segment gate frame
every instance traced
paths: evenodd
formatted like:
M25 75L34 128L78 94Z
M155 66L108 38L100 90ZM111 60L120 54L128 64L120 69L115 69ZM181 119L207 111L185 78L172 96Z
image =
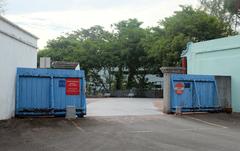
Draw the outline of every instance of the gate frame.
M85 87L86 83L85 78L85 72L82 70L73 70L53 69L45 69L21 68L17 68L16 81L16 89L15 112L15 116L36 116L49 115L60 116L64 115L66 111L62 111L56 112L57 110L54 111L54 78L79 78L80 82L80 96L81 106L80 108L76 108L77 115L82 116L86 115L86 104ZM50 80L50 100L50 104L51 106L46 110L50 110L47 113L43 112L19 112L19 105L20 93L19 95L20 87L20 77L35 77L42 78L42 77L51 79Z
M193 108L186 108L179 106L182 110L182 112L213 112L211 111L217 112L221 112L223 109L220 105L219 101L217 85L216 81L214 76L206 75L195 75L177 74L172 74L170 78L171 82L170 93L170 102L171 100L170 106L171 112L175 113L178 106L174 107L172 105L173 102L176 101L173 97L177 95L179 95L173 92L174 90L174 82L189 82L193 83L192 92L193 97L195 93L196 97L191 98L193 103L196 102L199 104L196 106L191 107ZM213 98L214 98L212 101L213 107L202 107L202 106L198 92L198 88L196 83L201 81L204 82L209 82L213 84L214 88L213 87L214 91ZM187 79L184 79L185 77ZM181 79L182 77L183 79Z

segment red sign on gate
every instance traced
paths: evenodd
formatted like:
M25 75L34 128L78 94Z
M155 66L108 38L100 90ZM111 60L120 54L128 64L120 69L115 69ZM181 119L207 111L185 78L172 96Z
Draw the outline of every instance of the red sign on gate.
M69 78L67 79L66 80L66 95L79 95L80 93L80 79L78 78Z
M183 94L184 90L184 83L176 83L174 89L175 89L175 93L178 94Z

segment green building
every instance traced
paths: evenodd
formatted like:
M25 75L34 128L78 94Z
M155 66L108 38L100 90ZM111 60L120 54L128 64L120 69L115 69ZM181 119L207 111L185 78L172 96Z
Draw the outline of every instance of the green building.
M202 42L194 43L189 43L186 50L183 51L182 56L187 58L187 74L215 75L231 76L232 80L232 104L233 112L240 112L240 35L235 36L206 41Z

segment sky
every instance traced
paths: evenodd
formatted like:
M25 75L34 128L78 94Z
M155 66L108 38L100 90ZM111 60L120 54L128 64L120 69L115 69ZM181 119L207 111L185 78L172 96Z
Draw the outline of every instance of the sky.
M174 14L174 11L180 10L179 5L193 5L195 8L198 4L198 0L6 0L5 11L4 16L21 27L32 33L40 38L38 44L39 49L45 48L47 41L55 38L68 32L79 29L84 28L90 28L91 26L98 25L104 26L106 30L111 30L111 24L124 20L131 18L136 18L140 21L144 22L143 27L156 26L159 21Z

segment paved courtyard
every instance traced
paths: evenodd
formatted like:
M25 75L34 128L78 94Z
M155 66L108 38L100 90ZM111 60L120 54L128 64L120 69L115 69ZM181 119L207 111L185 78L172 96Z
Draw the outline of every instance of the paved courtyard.
M161 104L160 100L144 99L96 99L94 100L89 100L88 106L89 116L81 119L71 120L66 120L63 118L32 118L14 119L6 121L0 121L0 151L13 151L17 150L22 151L91 151L176 151L237 151L240 147L240 115L218 114L198 114L178 116L162 114L160 110Z
M88 104L87 112L88 116L124 116L151 115L157 115L161 114L161 113L160 109L155 106L155 102L159 102L161 100L159 99L139 98L102 98L100 99L88 99L89 102L94 102Z

